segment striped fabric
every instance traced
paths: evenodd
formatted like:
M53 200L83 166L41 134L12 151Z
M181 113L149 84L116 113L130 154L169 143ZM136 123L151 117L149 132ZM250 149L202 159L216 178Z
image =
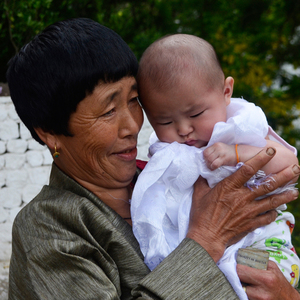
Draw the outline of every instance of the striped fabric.
M54 299L59 300L74 299L181 299L227 299L238 299L228 282L210 257L202 247L192 240L186 239L151 273L145 264L137 242L128 223L93 194L81 186L53 165L50 180L49 186L44 186L40 193L19 213L14 222L9 284L9 299Z

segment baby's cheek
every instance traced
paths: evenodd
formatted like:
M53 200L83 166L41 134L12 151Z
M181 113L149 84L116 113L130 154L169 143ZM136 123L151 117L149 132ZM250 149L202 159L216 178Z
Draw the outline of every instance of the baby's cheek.
M156 132L157 135L160 141L168 143L171 143L175 141L179 142L179 138L174 130L170 128L169 129L165 128L167 129L161 129L157 131Z

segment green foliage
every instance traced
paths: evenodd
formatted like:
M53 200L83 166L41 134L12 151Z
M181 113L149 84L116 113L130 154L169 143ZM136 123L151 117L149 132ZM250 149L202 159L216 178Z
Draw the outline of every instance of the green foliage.
M197 35L209 41L215 47L226 76L233 76L235 80L234 96L238 97L242 96L262 107L266 114L270 125L282 135L291 144L296 145L300 135L299 129L294 128L292 121L299 118L300 101L300 78L285 71L282 67L287 62L296 68L300 66L300 1L290 0L170 0L75 0L5 0L0 6L0 81L5 81L6 63L26 42L49 24L59 20L76 17L89 17L113 29L121 35L139 58L147 46L163 35L180 32ZM293 212L296 218L300 222L300 206L295 200L289 207ZM294 231L295 246L300 254L300 223Z
M97 0L82 0L78 1L64 0L4 0L4 2L0 4L0 14L1 18L0 23L0 47L2 50L0 54L0 81L5 81L5 74L7 67L7 63L10 58L19 51L21 47L32 39L37 34L47 26L57 21L69 18L79 17L88 17L96 19L97 11L95 8Z

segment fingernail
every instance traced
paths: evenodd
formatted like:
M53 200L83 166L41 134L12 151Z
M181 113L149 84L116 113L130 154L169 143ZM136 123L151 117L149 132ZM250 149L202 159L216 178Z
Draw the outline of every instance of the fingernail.
M297 199L299 194L300 193L296 190L293 190L292 193L294 197L294 199Z
M300 174L300 167L298 165L294 165L292 168L295 174Z
M267 148L266 152L269 156L273 156L275 152L275 149L273 148Z

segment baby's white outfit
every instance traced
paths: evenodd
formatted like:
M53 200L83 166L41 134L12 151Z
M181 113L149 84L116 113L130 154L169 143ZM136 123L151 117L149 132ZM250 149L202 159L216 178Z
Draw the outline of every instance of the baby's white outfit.
M230 103L227 107L227 121L215 124L211 139L206 147L198 148L175 142L168 144L159 141L154 132L151 136L149 152L151 157L145 168L139 176L134 189L131 202L131 213L133 225L133 231L139 243L147 265L152 270L170 253L174 250L185 237L187 233L192 199L193 185L200 175L206 179L210 187L214 186L220 181L237 170L242 165L238 163L237 167L223 166L213 171L208 168L203 157L203 150L217 142L221 142L232 145L241 144L262 147L266 145L265 136L282 144L296 154L296 149L288 144L269 127L265 115L261 109L243 99L232 98ZM291 213L279 211L279 215L276 221L267 226L261 227L250 233L239 242L227 248L223 256L218 262L218 266L228 279L238 295L242 299L249 299L242 288L236 272L236 256L237 250L248 246L269 251L271 259L277 263L287 279L293 286L297 286L299 277L299 260L294 251L291 241L291 232L296 220ZM260 178L252 178L248 183L249 188L255 188L260 182ZM293 188L293 185L276 190L277 194L287 188ZM281 210L287 209L285 205L280 207Z

